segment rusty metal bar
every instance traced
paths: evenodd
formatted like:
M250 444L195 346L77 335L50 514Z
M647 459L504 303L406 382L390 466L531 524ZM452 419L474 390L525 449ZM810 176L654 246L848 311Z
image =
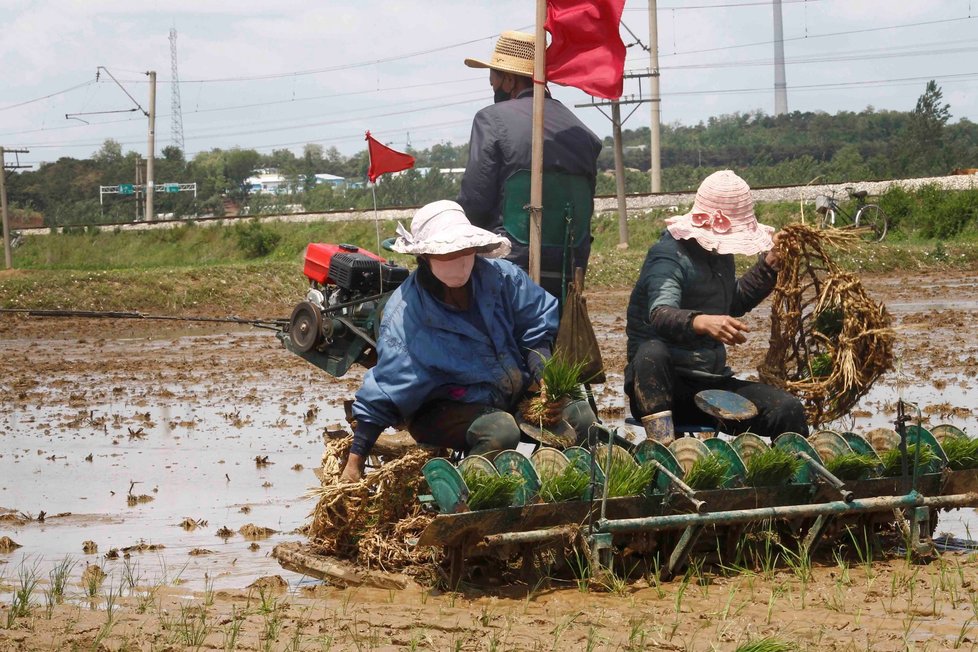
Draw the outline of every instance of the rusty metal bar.
M655 459L651 459L647 462L652 464L661 472L669 478L671 482L693 505L697 513L702 513L705 508L705 502L694 498L695 491L690 487L681 479L670 471L663 465Z
M572 536L574 532L573 528L566 526L555 527L537 530L510 532L491 535L488 535L483 538L483 543L489 546L507 544L518 544L535 543L554 539L565 538Z
M796 455L808 464L816 473L831 486L839 491L840 495L845 502L851 502L854 498L853 493L845 488L845 483L833 474L821 464L806 453L802 451L797 451Z

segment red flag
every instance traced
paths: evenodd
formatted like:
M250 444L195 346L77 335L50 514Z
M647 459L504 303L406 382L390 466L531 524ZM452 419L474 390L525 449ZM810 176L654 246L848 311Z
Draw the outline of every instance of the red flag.
M394 150L382 144L371 136L368 130L365 138L368 143L369 166L368 171L368 178L372 184L382 174L396 172L414 167L415 160L413 156Z
M546 76L549 81L578 88L592 95L608 99L617 99L622 95L624 65L626 49L618 31L625 0L547 0L547 17L545 28L551 35L551 42L546 52Z

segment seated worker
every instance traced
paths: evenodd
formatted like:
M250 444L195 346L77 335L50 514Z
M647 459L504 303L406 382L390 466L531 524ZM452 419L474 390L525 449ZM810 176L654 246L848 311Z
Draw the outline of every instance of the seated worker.
M472 124L468 159L457 200L473 224L502 235L508 235L503 223L504 186L509 178L519 171L531 169L534 50L535 35L508 30L500 35L489 61L467 58L464 62L467 67L489 69L489 80L495 103L476 112ZM544 103L543 172L562 172L584 178L593 198L597 172L597 159L602 146L601 140L569 109L546 92ZM552 294L561 298L561 265L568 265L568 273L572 277L571 261L566 261L561 247L544 247L541 253L541 285ZM528 270L529 247L511 237L511 251L505 258ZM572 252L573 266L587 269L592 239L589 234Z
M674 424L716 425L714 420L696 407L693 398L701 390L716 389L737 393L752 402L760 413L752 419L726 425L740 432L748 431L772 438L784 432L808 433L802 402L783 390L761 383L738 380L726 363L726 346L745 343L749 327L737 318L755 308L772 291L777 279L779 260L773 248L773 227L757 224L749 184L728 169L711 174L700 184L690 213L665 220L668 226L658 242L649 249L627 309L627 365L625 371L625 392L635 419L671 410ZM740 278L736 280L734 254L759 255L757 262Z
M378 363L367 371L352 408L356 423L353 446L340 480L355 481L362 477L365 459L382 430L403 423L417 442L479 454L517 447L521 434L513 413L528 390L540 380L544 359L549 359L558 324L557 300L532 281L523 270L501 258L509 252L508 239L471 225L458 203L438 200L419 209L412 220L410 233L400 226L393 250L417 256L418 267L393 293L385 306L377 345ZM580 436L596 418L585 401L574 401L562 413Z

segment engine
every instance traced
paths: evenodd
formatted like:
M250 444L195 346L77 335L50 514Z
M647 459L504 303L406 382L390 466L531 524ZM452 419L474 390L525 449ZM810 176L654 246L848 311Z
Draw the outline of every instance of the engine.
M286 348L336 377L342 376L355 362L368 368L376 364L376 344L383 307L392 292L407 278L410 271L371 252L349 244L332 244L312 243L307 246L303 272L311 284L306 298L294 308L287 329L278 335Z

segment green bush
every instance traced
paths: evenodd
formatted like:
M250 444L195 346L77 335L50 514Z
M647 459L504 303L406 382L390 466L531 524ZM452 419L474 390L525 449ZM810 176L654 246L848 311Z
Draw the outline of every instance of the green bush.
M945 239L954 237L978 225L978 190L946 190L934 184L929 184L912 191L897 187L891 187L880 198L880 204L890 219L891 229L898 228L904 231L916 231L921 237Z
M256 218L249 220L243 224L235 224L234 233L238 246L247 258L254 258L265 257L274 251L281 239L281 235L270 229Z

